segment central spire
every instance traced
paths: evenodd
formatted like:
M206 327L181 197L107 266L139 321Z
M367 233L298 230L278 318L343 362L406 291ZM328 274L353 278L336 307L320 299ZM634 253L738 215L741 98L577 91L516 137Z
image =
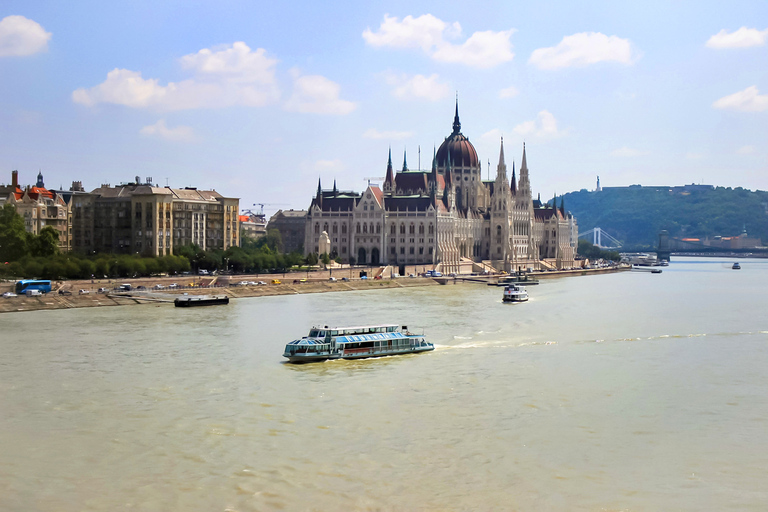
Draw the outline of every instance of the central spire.
M461 128L461 125L459 120L458 105L458 95L456 95L456 99L455 114L453 125L453 133L454 135L459 133Z

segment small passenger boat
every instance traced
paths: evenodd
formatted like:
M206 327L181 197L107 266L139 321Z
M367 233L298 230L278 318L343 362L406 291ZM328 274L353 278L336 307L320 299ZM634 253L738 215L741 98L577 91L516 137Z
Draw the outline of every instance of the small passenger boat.
M317 362L332 359L357 359L416 353L434 350L434 345L425 341L424 335L411 333L405 325L400 328L396 325L374 325L354 327L312 327L308 335L287 344L283 355L292 363Z
M184 295L186 296L179 297L174 300L175 307L194 307L199 306L222 305L229 303L229 297L226 295L217 296L199 295Z
M503 297L503 302L523 302L528 300L528 294L524 287L514 284L510 284L504 288Z
M732 269L739 270L737 269L741 269L740 263L739 262L735 262L732 267Z

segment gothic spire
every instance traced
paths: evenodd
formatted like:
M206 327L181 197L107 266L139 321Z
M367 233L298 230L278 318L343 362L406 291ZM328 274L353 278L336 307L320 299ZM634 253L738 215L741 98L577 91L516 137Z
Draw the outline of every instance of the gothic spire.
M392 162L391 151L391 147L390 147L387 167L385 180L384 185L384 191L388 193L392 192L394 188L394 176Z
M455 117L454 116L453 129L453 135L457 134L459 133L461 129L461 125L459 120L458 105L458 96L456 96Z
M317 197L321 197L322 193L321 184L321 180L319 176L318 180L317 193Z
M406 158L406 150L404 150L404 156L402 172L404 172L408 171L407 163Z
M511 190L513 194L517 194L517 185L516 181L515 164L513 159L513 168L511 180Z

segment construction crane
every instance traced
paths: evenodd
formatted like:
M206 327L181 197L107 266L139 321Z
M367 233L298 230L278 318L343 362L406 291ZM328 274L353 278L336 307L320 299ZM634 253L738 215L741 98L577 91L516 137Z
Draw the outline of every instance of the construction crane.
M254 203L253 206L259 206L260 208L259 212L260 211L259 215L263 216L264 214L264 207L267 206L283 206L287 204L283 203Z

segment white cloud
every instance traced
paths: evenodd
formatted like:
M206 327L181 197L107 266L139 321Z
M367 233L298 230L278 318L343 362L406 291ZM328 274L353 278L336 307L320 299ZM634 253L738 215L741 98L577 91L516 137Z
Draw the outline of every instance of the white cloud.
M283 106L286 110L305 113L345 115L355 110L357 104L339 98L340 86L334 82L322 76L316 75L309 75L301 76L298 71L294 69L294 87L292 95Z
M461 28L458 22L449 24L430 14L426 14L417 18L407 16L401 21L396 17L385 15L377 33L368 28L362 34L367 44L376 47L411 48L419 48L431 58L439 62L458 63L479 68L490 68L514 59L510 38L514 30L497 32L489 31L474 32L463 44L453 44L445 40L461 36Z
M750 86L743 90L728 96L719 99L713 103L713 108L724 109L732 109L747 112L756 112L768 110L768 95L760 95L757 86Z
M0 57L9 56L25 56L30 55L47 50L47 44L52 34L45 31L43 27L38 23L23 16L17 15L11 15L0 20Z
M399 140L407 138L413 135L413 132L405 131L385 131L381 132L372 128L363 133L363 138L378 140Z
M565 131L558 130L556 118L547 110L543 110L538 113L537 119L522 123L514 127L514 132L524 136L528 135L545 138L564 135Z
M499 98L511 98L516 96L519 94L519 90L513 86L510 86L510 87L503 89L499 91Z
M152 137L159 137L166 140L184 142L188 142L194 140L194 134L192 128L187 126L178 126L174 128L168 128L164 119L160 119L153 125L142 127L139 134Z
M555 69L567 67L581 67L601 62L616 62L627 65L632 64L639 56L628 39L623 39L616 36L607 36L601 33L589 32L584 32L565 37L556 47L535 49L528 62L541 69Z
M616 157L634 157L641 156L647 154L647 152L642 151L624 146L620 148L613 150L609 155Z
M141 72L117 68L109 72L105 81L89 89L81 88L74 91L72 97L74 102L89 106L104 103L118 104L135 108L152 108L160 110L175 110L205 108L218 108L236 105L251 106L263 106L279 99L279 91L275 82L274 67L278 60L267 58L262 48L253 53L245 43L238 42L229 47L223 47L215 51L204 49L197 53L185 56L180 59L182 66L197 73L195 78L175 83L171 82L164 86L160 84L158 79L143 79Z
M742 27L730 34L724 29L710 37L706 44L707 47L721 49L744 48L764 45L768 39L768 29L762 31L752 28Z
M445 84L439 82L439 78L437 74L433 74L428 77L421 75L416 75L412 76L391 74L384 77L386 81L389 85L395 86L392 90L392 95L400 99L410 100L417 99L425 99L429 101L438 101L451 95L451 89Z
M755 146L750 145L746 145L741 147L737 149L736 153L740 155L748 155L753 154L757 151L756 150Z

